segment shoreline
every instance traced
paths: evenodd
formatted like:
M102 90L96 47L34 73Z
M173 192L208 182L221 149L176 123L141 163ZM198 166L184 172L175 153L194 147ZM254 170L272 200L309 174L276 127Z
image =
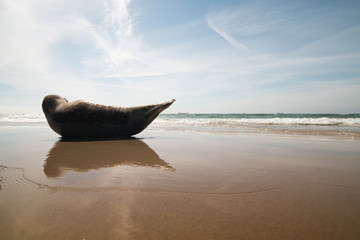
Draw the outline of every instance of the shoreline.
M162 129L156 128L154 129L150 126L148 131L178 132L208 133L209 134L247 135L252 136L262 136L289 137L313 138L333 140L359 141L360 141L360 133L356 132L340 131L334 131L308 130L286 129L273 128L261 127L255 127L253 126L234 129L218 128L207 129L205 128L186 128L188 129L180 128L170 127L166 129Z
M227 127L218 127L184 126L175 126L159 125L152 123L143 131L160 132L184 132L201 133L214 134L243 135L256 136L295 137L306 138L328 140L360 141L360 132L345 129L341 130L336 130L332 129L328 130L304 128L300 126L284 126L280 125L276 126L261 126L263 125L255 126L244 126L235 128ZM45 123L32 123L34 124L22 123L1 123L0 128L10 128L14 129L19 128L42 128L47 129L50 127ZM135 138L143 133L134 135ZM53 133L60 138L62 137L55 133Z
M360 114L278 114L183 114L166 114L160 114L156 120L148 126L147 130L197 132L203 132L229 134L248 134L273 135L316 136L335 138L346 140L360 140ZM48 126L44 114L0 114L0 127L9 126Z

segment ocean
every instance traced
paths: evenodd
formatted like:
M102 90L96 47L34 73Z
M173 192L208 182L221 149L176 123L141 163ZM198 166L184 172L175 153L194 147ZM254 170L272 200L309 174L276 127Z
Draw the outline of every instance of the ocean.
M243 133L252 134L276 134L299 135L334 136L343 137L351 140L360 138L360 114L285 114L281 113L273 114L198 114L180 113L178 114L162 114L146 129L154 131L189 131L239 134ZM46 119L43 114L0 114L0 126L47 126Z

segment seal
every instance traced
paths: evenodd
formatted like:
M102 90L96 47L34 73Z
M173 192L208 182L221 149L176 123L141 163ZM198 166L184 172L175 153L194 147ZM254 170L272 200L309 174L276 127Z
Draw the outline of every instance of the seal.
M42 108L48 123L53 130L64 138L107 138L130 137L141 132L163 111L171 105L176 100L174 99L162 103L135 107L119 107L96 104L91 103L80 100L72 102L68 102L68 100L58 95L48 95L43 99Z

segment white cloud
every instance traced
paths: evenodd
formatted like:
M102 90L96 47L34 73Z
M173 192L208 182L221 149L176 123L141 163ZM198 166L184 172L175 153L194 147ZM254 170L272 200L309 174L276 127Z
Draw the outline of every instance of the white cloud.
M34 1L12 1L8 0L3 2L0 11L0 30L2 34L0 41L0 70L1 76L0 83L22 89L26 88L48 92L63 92L75 94L79 87L90 95L95 90L90 80L95 76L105 76L115 72L125 75L134 74L139 69L131 69L132 64L140 61L141 57L138 53L140 38L133 35L133 17L129 11L128 6L131 0L102 0L100 6L98 2L92 2L80 0L74 1L63 1L51 2L42 0ZM83 48L75 66L73 50L79 51ZM72 49L57 49L59 44L72 46ZM78 68L76 74L65 67Z

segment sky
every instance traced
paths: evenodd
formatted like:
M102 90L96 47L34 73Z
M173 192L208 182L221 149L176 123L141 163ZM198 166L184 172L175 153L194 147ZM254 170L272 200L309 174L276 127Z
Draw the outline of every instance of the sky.
M257 0L253 1L231 0L93 0L0 0L0 113L41 113L41 101L47 94L58 94L72 101L80 99L99 104L123 106L136 106L157 103L172 99L177 101L164 113L190 112L196 113L360 113L360 1L305 0L299 1Z

